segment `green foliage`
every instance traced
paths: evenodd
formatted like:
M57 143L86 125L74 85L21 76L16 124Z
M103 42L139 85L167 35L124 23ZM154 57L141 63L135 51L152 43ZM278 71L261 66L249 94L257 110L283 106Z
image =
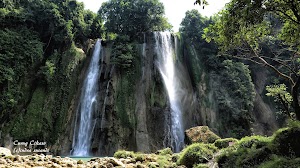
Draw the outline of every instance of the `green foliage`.
M145 158L145 154L141 153L135 153L135 159L138 163L138 161L143 162L144 162L146 157Z
M43 65L40 69L40 72L38 73L41 73L45 79L47 83L51 83L51 82L54 78L55 72L55 68L56 70L55 64L48 60L48 62L47 60L44 67Z
M51 113L46 113L44 110L44 102L46 97L46 93L44 89L42 88L37 88L33 94L31 101L28 106L25 114L20 114L13 124L13 129L12 127L11 135L16 139L23 140L27 140L31 138L38 138L39 140L43 140L46 136L44 131L47 127L48 129L50 124L51 126Z
M11 111L22 97L23 93L19 84L32 68L34 68L37 64L41 62L43 53L42 48L42 44L39 39L36 33L26 28L14 29L0 29L0 47L1 45L0 54L0 93L0 110L2 114L0 112L0 118L8 112Z
M300 157L300 143L299 145L300 137L300 126L299 122L296 124L291 124L290 127L286 128L283 128L275 132L274 137L273 144L272 148L274 152L275 153L281 156L290 157Z
M134 45L130 40L128 36L124 35L125 36L118 36L115 41L115 44L113 45L112 60L111 62L116 65L117 65L117 68L121 71L119 72L129 71L131 67L132 69L134 58L137 57L137 53L135 53L134 46Z
M234 144L238 142L238 140L234 138L226 138L224 139L217 139L214 143L214 145L219 149L226 148L229 146L229 142L230 143Z
M133 90L135 85L134 84L132 79L130 75L129 76L128 74L121 77L119 82L117 86L116 99L116 108L117 116L120 120L122 125L131 128L133 128L135 124L135 120L134 116L129 115L132 114L133 114L135 109L134 92Z
M185 18L182 21L180 30L184 44L182 45L187 46L187 55L185 59L194 88L199 88L200 83L202 87L200 93L202 96L203 106L208 106L208 108L213 108L211 101L207 95L211 93L214 95L214 101L216 104L222 122L218 124L220 132L230 137L240 138L250 134L250 127L252 119L251 112L253 109L254 96L255 96L254 86L251 79L250 72L247 66L242 63L230 60L226 57L217 56L217 46L213 43L207 43L202 37L204 34L205 27L216 22L216 18L211 18L209 19L201 16L197 10L187 11ZM207 79L209 75L212 79Z
M203 17L199 12L199 11L194 9L194 10L187 11L185 14L185 18L182 20L181 24L180 31L185 38L190 40L193 42L198 42L202 43L206 42L202 39L202 36L204 28L208 26L211 22L211 20L206 17ZM202 45L204 44L199 44Z
M298 168L300 164L300 158L290 159L289 159L282 157L274 156L269 160L268 161L261 163L263 164L260 164L258 168Z
M82 42L89 37L99 37L102 30L102 23L101 19L91 12L84 10L83 2L78 2L74 0L67 0L57 1L53 0L45 1L40 1L24 0L22 1L13 1L8 4L4 4L0 9L2 15L1 20L1 27L10 27L21 26L33 28L37 32L40 34L41 40L48 46L45 48L58 45L70 44L73 40L77 42L79 41Z
M136 107L135 101L134 90L136 86L136 79L140 77L140 58L136 51L135 45L131 40L130 42L129 36L125 35L119 35L114 42L112 54L112 58L111 63L116 65L117 72L120 76L120 80L117 85L116 98L116 110L118 118L121 120L122 125L130 128L134 128L136 121L136 116L133 115Z
M218 89L217 96L218 100L217 100L221 118L222 118L223 127L227 130L232 131L228 135L236 138L240 138L250 134L250 129L252 118L251 112L253 108L253 104L255 95L254 86L251 79L250 72L247 66L242 63L229 60L225 60L220 67L220 78L223 88Z
M271 140L269 138L258 136L255 136L251 137L246 137L242 139L236 144L227 148L224 149L218 157L217 160L220 168L225 167L254 167L259 164L263 162L269 158L271 154L271 151L268 146Z
M163 31L171 28L171 27L167 20L164 16L164 7L162 3L157 0L109 0L108 2L104 2L101 7L98 13L103 19L105 22L105 26L108 32L126 35L133 37L136 33L150 31Z
M278 85L274 85L266 86L267 93L265 94L268 96L274 97L275 101L283 106L283 110L290 118L291 116L291 111L290 111L293 100L293 98L290 93L286 91L287 89L286 85L284 84L280 84Z
M171 149L172 148L164 148L166 149L159 150L158 149L157 154L162 155L172 155L173 153Z
M279 84L281 85L276 85L266 86L266 90L269 92L265 95L275 97L276 102L277 101L279 101L283 100L285 104L286 103L290 105L291 105L293 99L291 95L286 90L287 88L285 84Z
M183 46L188 47L188 55L191 55L184 60L187 61L188 66L192 81L193 85L196 86L200 82L204 82L201 78L202 74L204 70L212 70L216 64L215 62L219 59L215 56L217 52L215 44L208 44L203 38L202 40L203 29L209 25L212 21L212 20L202 16L197 10L186 11L186 17L182 20L180 29L181 37L182 35Z
M251 137L246 136L248 137L244 137L237 143L238 147L243 148L252 148L256 149L261 148L268 145L271 142L272 138L261 136L249 136Z
M1 123L9 122L5 133L11 133L14 137L23 138L45 138L49 140L49 143L54 143L65 128L67 119L67 112L76 92L78 84L78 78L85 55L83 51L74 45L82 46L84 41L88 38L96 38L101 36L103 26L101 18L93 12L84 10L83 3L72 0L59 0L35 1L31 0L13 1L4 0L0 2L0 77L0 119ZM28 115L37 116L31 119ZM37 98L38 96L42 102L38 102ZM22 133L22 127L26 128ZM44 128L44 132L41 132L41 128Z
M221 53L224 55L230 56L251 61L257 64L262 64L267 66L288 83L290 84L290 93L293 98L292 101L292 106L298 120L300 117L300 108L298 100L299 94L299 82L298 78L299 64L294 56L299 54L300 45L299 40L300 35L299 31L300 23L300 6L297 0L284 1L286 0L265 1L233 0L229 3L228 3L223 11L219 13L219 17L215 18L215 23L206 28L204 36L208 42L212 40L220 45ZM264 50L267 45L272 52L265 53ZM284 109L288 114L290 111L287 106ZM292 52L283 54L284 49ZM276 43L274 48L272 43Z
M283 128L277 131L270 137L255 136L247 137L243 138L233 145L221 150L221 154L218 156L217 161L220 168L225 167L257 167L261 168L276 167L299 167L300 164L299 159L299 131L300 126L299 122L292 121L287 128Z
M208 144L197 143L190 145L183 150L180 155L178 162L179 165L184 165L190 168L197 164L201 163L205 163L209 161L213 156L213 153L217 151L217 148L211 144Z
M125 158L125 159L129 157L132 158L136 157L135 156L134 152L130 151L120 150L114 153L114 155L115 158Z

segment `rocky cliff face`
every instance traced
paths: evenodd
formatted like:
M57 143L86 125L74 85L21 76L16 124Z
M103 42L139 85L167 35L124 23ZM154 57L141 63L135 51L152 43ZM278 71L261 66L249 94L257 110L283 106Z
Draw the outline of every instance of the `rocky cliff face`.
M114 64L111 63L112 57L113 43L107 42L103 47L101 66L100 84L99 88L98 105L94 113L94 119L96 122L93 133L91 151L93 155L101 156L112 155L117 149L122 149L146 152L152 152L162 148L172 146L170 138L170 127L171 121L168 97L158 70L156 64L155 39L153 33L146 33L141 36L136 44L135 49L138 54L138 58L135 64L135 73L132 75L126 75L118 73ZM184 130L199 125L207 125L220 135L226 137L239 134L251 134L250 126L235 128L227 122L231 121L231 114L226 114L222 105L220 95L225 95L223 98L229 102L233 102L232 109L236 108L240 105L226 85L221 84L225 82L220 73L205 71L201 62L201 56L191 52L176 48L176 73L180 75L178 77L182 87L180 97L182 105L183 120ZM256 94L253 111L249 112L249 116L254 117L254 132L265 133L261 126L263 122L271 125L270 129L275 129L274 120L270 120L266 118L263 119L259 116L265 113L266 108L269 117L273 117L271 108L258 96L262 93L265 83L254 79L256 93L261 93ZM64 155L68 155L72 147L72 139L76 113L72 112L71 117L73 122L69 127L71 131L67 132L66 136L62 138L65 142L59 154ZM196 85L196 87L192 84L194 80L190 70L188 58L197 63L198 69L192 69L200 71ZM175 43L175 37L173 37L173 46L183 47ZM245 129L245 132L240 133L240 129Z
M167 147L171 147L171 121L169 101L161 76L157 67L157 57L154 34L149 32L139 36L134 48L138 56L134 63L134 71L129 74L122 74L116 70L116 65L112 63L113 56L112 52L114 46L112 42L103 42L97 103L99 102L93 113L93 119L95 123L91 139L92 143L90 150L92 155L101 156L111 156L117 149L122 149L146 152L152 152ZM176 72L181 86L180 93L180 99L183 117L183 124L184 130L199 125L206 125L219 135L223 137L233 136L244 130L243 134L251 133L250 127L254 128L254 133L266 134L270 130L276 129L273 110L264 99L263 89L267 83L264 79L268 76L266 71L253 71L253 81L256 93L253 111L245 114L254 117L254 122L253 126L237 127L230 122L240 121L238 117L234 119L234 109L238 109L242 102L236 98L224 83L224 75L216 71L209 71L204 68L203 55L197 53L196 49L179 41L173 36L173 46L176 53ZM51 152L58 155L69 155L72 148L75 124L78 123L75 116L79 114L78 107L82 85L91 56L91 44L83 50L77 50L81 57L66 57L62 66L63 70L67 70L66 79L60 79L63 83L57 83L49 90L40 85L34 90L31 101L28 106L29 112L35 112L39 115L45 115L30 122L44 123L41 128L29 131L24 135L23 139L35 137L42 137L41 141L48 141L50 137L56 137L55 142L51 142L49 147ZM5 134L1 140L3 144L8 144L18 137ZM11 127L12 123L5 128L16 134L21 131L23 124ZM43 130L44 137L35 134Z
M58 149L58 145L52 145L55 143L62 145L62 141L58 141L58 138L69 132L68 128L73 119L72 114L75 108L76 99L78 99L77 89L79 91L83 80L85 68L85 64L89 60L85 58L90 52L92 41L87 41L82 49L77 46L73 45L68 49L61 52L55 52L47 58L53 63L54 74L49 77L49 81L45 80L41 74L42 71L45 66L41 65L30 74L32 76L24 76L24 80L19 84L24 87L22 91L22 99L19 104L14 110L17 111L16 115L11 116L9 122L2 123L1 130L1 145L12 148L14 147L13 142L15 140L26 142L33 140L37 140L41 142L47 142L48 148L52 148L54 152ZM70 141L67 137L63 142L68 142Z
M191 123L201 125L208 125L214 132L223 137L239 137L248 135L252 133L264 135L270 134L277 129L277 123L275 119L274 109L270 100L265 95L265 87L268 83L268 79L271 75L265 67L259 67L250 64L249 68L241 63L224 61L224 59L220 59L210 55L212 53L207 52L205 48L196 48L194 45L184 41L182 45L183 49L183 57L182 61L184 65L188 70L188 74L191 78L194 90L193 94L195 95L193 100L196 108L195 109L191 108L192 114L194 117ZM240 94L243 87L248 89L244 90L244 94ZM249 81L247 74L252 76ZM249 103L254 104L249 106Z

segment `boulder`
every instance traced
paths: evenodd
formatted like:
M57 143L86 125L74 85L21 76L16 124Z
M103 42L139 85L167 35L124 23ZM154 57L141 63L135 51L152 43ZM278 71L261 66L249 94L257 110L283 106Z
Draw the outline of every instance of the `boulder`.
M0 147L0 156L11 156L12 155L10 150L6 148L2 147Z
M208 126L196 126L198 127L193 127L185 131L185 138L186 144L197 143L201 142L206 143L213 143L218 139L220 139L220 137L210 130Z

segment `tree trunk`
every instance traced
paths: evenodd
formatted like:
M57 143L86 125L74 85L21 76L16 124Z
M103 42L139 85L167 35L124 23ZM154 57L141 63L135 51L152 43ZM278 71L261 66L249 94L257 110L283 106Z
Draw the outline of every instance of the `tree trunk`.
M300 82L300 78L299 76L296 82L292 87L292 92L293 102L294 110L296 115L296 119L299 120L300 120L300 107L298 98L299 94L299 93L298 89L299 91Z

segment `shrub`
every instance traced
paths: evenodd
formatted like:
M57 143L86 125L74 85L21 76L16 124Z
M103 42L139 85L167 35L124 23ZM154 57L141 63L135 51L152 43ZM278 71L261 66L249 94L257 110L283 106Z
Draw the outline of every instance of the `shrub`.
M238 142L238 140L234 138L226 138L224 139L219 139L214 142L214 144L217 148L222 149L223 148L227 148L228 147L230 142L234 143L234 144Z
M121 150L114 153L114 155L115 158L126 158L131 157L129 158L134 158L135 155L134 152L130 151Z
M265 146L266 146L271 143L272 139L273 138L261 136L252 136L248 137L248 136L243 138L238 142L238 146L244 148L242 147L247 148L254 148L256 149L261 148Z
M300 157L300 127L296 125L293 126L289 128L284 128L279 130L275 133L273 142L272 146L273 152L277 154L282 156L293 157Z
M225 149L219 157L218 155L217 161L220 168L225 167L223 168L232 167L255 167L255 165L258 165L269 158L271 153L271 151L269 148L265 147L264 147L260 149L253 149L243 148L241 147L237 149L234 149L234 147L230 147Z
M135 156L136 161L144 162L145 160L145 154L140 153L136 153Z
M300 165L300 158L292 159L286 159L288 158L274 156L272 159L261 164L260 164L258 168L298 168Z
M168 155L166 154L172 155L173 153L171 149L172 148L164 148L166 149L159 150L156 152L157 154L162 155Z
M209 162L207 161L212 158L213 154L213 152L217 151L217 148L210 144L196 143L194 144L193 144L184 149L180 155L178 162L180 165L184 165L188 167L192 167L197 164Z
M270 141L271 143L272 138L265 137L261 136L252 136L250 137L245 137L240 140L236 145L225 148L222 152L220 156L218 156L217 161L219 165L220 168L225 167L225 168L230 167L255 167L255 165L259 165L260 164L269 158L271 154L271 151L269 147Z

